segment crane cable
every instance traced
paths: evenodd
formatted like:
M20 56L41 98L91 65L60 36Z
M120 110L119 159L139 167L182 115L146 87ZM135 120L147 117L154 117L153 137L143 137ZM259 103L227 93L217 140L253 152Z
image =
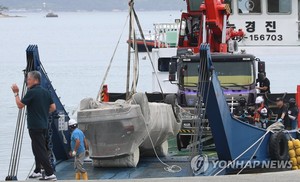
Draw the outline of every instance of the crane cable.
M147 55L148 55L151 65L157 81L162 95L164 94L160 81L158 77L157 70L156 72L155 67L152 59L150 55L150 52L146 44L146 42L144 34L142 30L142 28L139 20L135 10L133 6L133 10L132 8L134 14L134 18L135 17L138 28L141 35L141 37L143 41L145 47L147 51Z
M195 154L203 155L203 142L202 144L203 129L204 125L203 124L203 119L205 119L206 113L207 112L206 108L208 103L210 90L211 85L212 75L209 75L209 71L207 65L207 60L203 60L208 58L206 57L200 57L200 61L199 65L202 67L198 67L198 75L199 73L198 81L198 85L197 92L198 102L195 106L195 116L198 118L194 118L195 126L195 135L193 135L192 139L192 143L194 144L190 149L190 159L191 159L197 155ZM209 83L208 84L205 103L203 103L203 99L201 95L201 93L206 93L204 92L206 85L207 81ZM201 104L204 104L204 108L203 110L203 105ZM197 146L198 142L199 144L197 148ZM199 79L202 78L202 80Z
M8 175L6 178L7 181L13 180L17 180L17 176L19 165L23 139L24 133L25 124L26 116L26 109L28 108L24 107L26 108L19 109L14 137L12 150L11 154L9 167L8 171ZM28 72L29 72L33 65L33 62L31 62L24 71L24 79L23 83L22 90L21 98L23 98L27 91L26 82L26 76Z
M106 70L105 74L101 83L101 85L98 93L96 98L97 98L98 101L100 101L101 95L102 90L103 92L103 86L106 80L111 67L113 61L117 50L119 46L120 42L121 39L125 30L125 28L127 24L129 16L129 13L124 24L122 31L120 35L117 43L113 52L113 54L110 60L110 62Z

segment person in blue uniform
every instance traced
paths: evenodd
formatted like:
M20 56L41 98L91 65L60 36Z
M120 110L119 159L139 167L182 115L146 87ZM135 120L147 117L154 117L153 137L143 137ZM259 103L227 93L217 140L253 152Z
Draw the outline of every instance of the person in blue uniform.
M56 107L52 99L50 92L40 86L41 78L41 73L37 71L33 71L28 73L27 78L27 86L28 90L24 97L23 96L22 101L19 96L19 89L17 85L13 84L11 88L15 96L16 103L19 109L21 109L27 106L27 125L30 135L33 154L35 158L35 169L33 173L28 178L40 178L40 180L57 180L52 167L49 160L48 153L46 145L46 136L48 128L48 118L50 113L56 110ZM42 175L41 171L42 167L45 171L45 176Z
M86 170L83 166L85 157L89 154L88 149L89 147L87 141L83 132L78 128L78 124L76 120L72 119L70 119L69 122L69 127L72 133L71 136L71 147L70 156L75 157L74 164L75 172L75 179L78 180L82 177L83 180L88 180L88 175Z

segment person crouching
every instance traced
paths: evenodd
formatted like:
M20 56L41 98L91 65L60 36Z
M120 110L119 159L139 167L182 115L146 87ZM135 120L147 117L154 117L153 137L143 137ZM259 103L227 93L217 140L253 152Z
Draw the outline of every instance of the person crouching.
M76 120L72 119L70 119L69 122L69 127L72 133L71 136L71 148L70 155L71 157L75 157L74 161L75 175L75 179L80 181L81 175L83 180L88 180L88 177L86 169L85 170L83 166L86 153L88 156L88 149L89 147L84 134L78 127L78 124Z

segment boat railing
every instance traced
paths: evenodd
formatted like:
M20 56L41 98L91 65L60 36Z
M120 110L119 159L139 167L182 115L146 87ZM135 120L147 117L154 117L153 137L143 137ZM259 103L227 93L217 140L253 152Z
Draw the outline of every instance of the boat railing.
M177 22L173 23L157 23L153 24L154 26L154 47L163 48L173 47L177 47L178 39L178 34L180 27L180 22Z

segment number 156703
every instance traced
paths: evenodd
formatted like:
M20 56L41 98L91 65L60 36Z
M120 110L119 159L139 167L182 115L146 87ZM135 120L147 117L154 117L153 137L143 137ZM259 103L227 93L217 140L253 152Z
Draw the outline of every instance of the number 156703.
M256 34L251 34L249 37L251 41L281 41L283 40L283 36L281 34L277 35L273 34L260 34L262 35Z

